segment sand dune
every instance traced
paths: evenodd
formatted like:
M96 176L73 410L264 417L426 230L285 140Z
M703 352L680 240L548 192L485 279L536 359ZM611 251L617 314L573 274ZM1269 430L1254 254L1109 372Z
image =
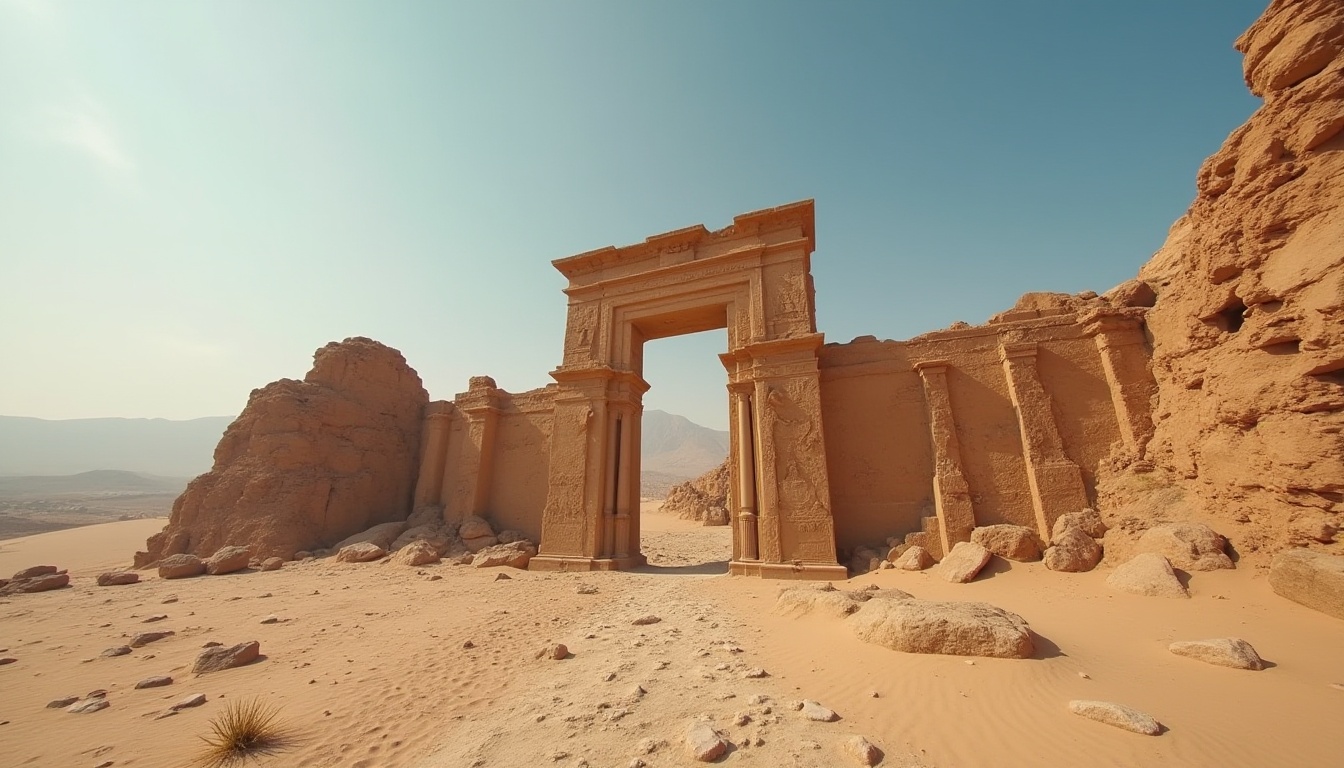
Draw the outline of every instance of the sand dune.
M287 564L284 570L164 582L149 573L140 585L97 588L90 576L109 564L124 564L156 521L113 523L4 542L3 572L44 561L72 569L73 588L0 599L0 653L18 660L0 669L0 718L7 764L30 766L176 766L190 763L212 718L231 700L258 696L279 706L296 739L288 750L253 763L262 766L668 766L693 764L682 742L689 722L707 717L733 746L721 763L748 766L835 766L856 764L840 748L845 738L862 734L883 748L889 766L1337 766L1344 739L1337 726L1344 684L1344 623L1273 596L1259 571L1197 573L1190 601L1144 598L1111 592L1103 584L1107 571L1060 575L1035 564L1015 564L965 586L949 584L928 573L876 571L840 587L896 587L926 598L985 600L1023 615L1042 639L1037 659L1011 660L901 654L857 641L838 619L786 618L770 612L781 583L723 576L730 533L658 514L645 505L642 528L651 566L637 573L566 574L439 565L411 569L387 563L352 565L326 560ZM1228 635L1246 638L1275 666L1262 672L1230 670L1171 655L1168 642ZM1151 713L1170 730L1157 737L1138 736L1074 716L1064 706L1073 697L1118 701ZM259 639L264 659L246 667L195 677L187 670L207 640L229 644ZM100 688L109 690L110 708L83 716L45 707L47 701ZM147 629L171 629L177 634L114 659L98 654ZM838 722L807 722L787 704L802 697L817 700L841 714ZM206 705L156 720L171 704L197 692L208 696ZM561 662L533 657L545 642L564 642L573 654ZM171 675L171 686L135 691L135 682L151 675ZM646 614L662 619L646 626L631 623ZM744 677L758 667L769 677Z

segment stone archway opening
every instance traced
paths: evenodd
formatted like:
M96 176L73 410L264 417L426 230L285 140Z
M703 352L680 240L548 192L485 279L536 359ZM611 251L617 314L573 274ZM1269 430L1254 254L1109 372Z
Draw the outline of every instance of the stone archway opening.
M547 496L538 555L530 564L536 570L601 570L634 568L647 563L639 545L639 444L643 397L650 384L642 377L645 342L720 328L727 330L728 350L719 357L727 372L731 413L732 573L787 578L845 578L845 569L837 564L821 413L818 352L824 338L816 330L810 259L814 246L813 202L807 201L735 217L733 225L711 233L701 225L659 235L633 246L604 248L553 262L569 281L564 363L551 374L558 385L551 428Z
M641 462L640 547L650 569L662 572L715 574L728 572L732 553L732 535L728 517L727 480L722 471L729 451L728 410L726 375L717 357L727 348L726 332L719 330L665 338L645 343L643 377L651 384L642 418Z

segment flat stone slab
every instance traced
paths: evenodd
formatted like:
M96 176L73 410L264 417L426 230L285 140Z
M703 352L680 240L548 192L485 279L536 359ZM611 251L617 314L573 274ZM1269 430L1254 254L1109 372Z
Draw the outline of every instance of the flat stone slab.
M1264 670L1264 662L1249 642L1238 638L1228 637L1203 640L1174 642L1169 645L1169 651L1174 654L1217 665L1246 670Z
M1329 555L1304 549L1290 549L1274 556L1269 573L1269 583L1275 593L1290 600L1340 619L1344 619L1344 557Z
M711 762L722 756L728 750L728 744L710 724L705 722L694 722L688 727L686 735L686 747L694 759L701 762Z
M1109 702L1089 700L1073 700L1068 703L1069 710L1075 714L1109 725L1143 735L1157 735L1161 733L1161 724L1148 714L1126 706Z
M1042 556L1039 540L1034 530L1021 526L1009 524L998 524L974 528L971 534L971 541L984 547L993 554L1013 561L1026 562L1040 560Z
M1028 623L1020 616L984 602L945 602L914 599L898 600L868 600L848 621L856 636L868 642L902 652L1007 658L1029 658L1036 652Z
M809 720L817 722L833 722L840 719L839 715L834 711L813 700L802 700L801 713L803 717Z
M194 663L192 671L196 674L202 674L224 670L245 665L257 659L259 655L259 641L250 641L229 647L214 647L204 650L198 657Z
M972 542L958 542L953 548L951 552L944 557L937 569L938 574L951 583L965 583L973 580L989 561L992 556L991 552L979 544Z

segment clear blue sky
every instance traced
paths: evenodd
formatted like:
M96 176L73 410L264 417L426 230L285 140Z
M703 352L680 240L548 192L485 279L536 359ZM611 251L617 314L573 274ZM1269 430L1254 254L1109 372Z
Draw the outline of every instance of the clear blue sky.
M0 1L0 414L61 418L126 415L177 418L238 413L251 389L279 377L302 377L314 349L333 339L365 334L402 350L435 398L448 398L482 373L514 391L543 386L560 359L564 314L563 280L549 260L698 223L718 229L740 212L816 198L818 324L832 342L867 334L898 340L960 320L980 323L1028 290L1103 291L1135 274L1193 198L1195 169L1254 108L1231 43L1264 9L1264 0L841 2L395 2ZM646 405L726 427L722 331L649 345Z

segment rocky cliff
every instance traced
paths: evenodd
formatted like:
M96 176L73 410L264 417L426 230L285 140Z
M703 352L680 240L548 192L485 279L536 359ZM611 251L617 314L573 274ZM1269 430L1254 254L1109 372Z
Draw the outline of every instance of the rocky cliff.
M366 338L351 338L316 350L313 367L302 382L284 378L253 391L244 412L230 425L216 449L212 471L195 478L176 501L167 528L147 541L147 552L137 553L136 567L143 567L169 555L187 553L208 556L224 545L247 545L255 558L292 557L296 551L325 547L378 523L405 519L409 511L418 463L422 413L429 399L420 379L398 351Z
M673 513L684 519L703 521L709 519L715 524L727 523L728 518L726 510L729 504L730 474L729 459L725 459L723 463L695 479L675 485L668 492L661 511Z
M1153 372L1159 388L1154 435L1146 457L1171 484L1205 513L1231 524L1226 531L1243 551L1272 550L1288 544L1327 543L1344 518L1344 209L1344 4L1336 0L1274 0L1261 18L1234 44L1244 55L1245 82L1264 103L1198 171L1196 199L1139 276L1158 293L1146 320L1153 344Z

